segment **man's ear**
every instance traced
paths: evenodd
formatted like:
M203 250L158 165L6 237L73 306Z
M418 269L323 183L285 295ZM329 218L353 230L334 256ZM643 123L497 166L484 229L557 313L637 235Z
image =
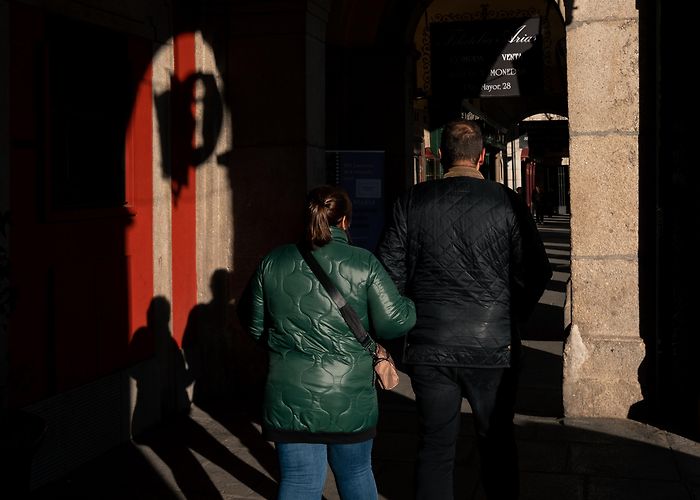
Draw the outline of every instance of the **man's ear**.
M482 148L482 150L480 154L478 162L478 166L484 165L483 164L485 160L485 155L486 151L485 148Z

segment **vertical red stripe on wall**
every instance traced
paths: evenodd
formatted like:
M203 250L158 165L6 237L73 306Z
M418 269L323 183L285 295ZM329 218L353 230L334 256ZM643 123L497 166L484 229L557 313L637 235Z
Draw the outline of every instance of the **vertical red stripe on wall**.
M175 38L174 49L175 77L172 82L173 132L172 140L173 150L171 173L172 197L172 322L173 336L180 344L189 312L196 305L197 295L196 266L196 200L195 167L193 159L195 119L194 97L195 55L195 38L193 33L182 33Z
M140 78L126 137L125 169L126 173L126 197L135 215L125 230L125 248L128 261L129 295L129 330L131 335L146 322L147 310L153 295L153 218L152 129L153 113L151 57L152 53L150 40L131 40L129 50L131 60L137 63L137 67L146 68Z

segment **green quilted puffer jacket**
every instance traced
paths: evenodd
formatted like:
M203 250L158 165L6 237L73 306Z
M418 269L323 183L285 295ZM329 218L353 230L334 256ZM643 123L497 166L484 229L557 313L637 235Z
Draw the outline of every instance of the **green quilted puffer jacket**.
M358 442L374 437L378 415L377 396L373 381L372 356L363 349L342 317L337 307L303 259L295 245L289 244L276 248L261 261L238 306L241 322L255 339L266 343L269 354L269 363L263 411L263 425L267 439L280 442ZM332 226L332 242L312 252L319 263L374 337L388 339L403 335L416 324L415 307L411 300L401 295L380 262L367 250L349 245L346 232Z

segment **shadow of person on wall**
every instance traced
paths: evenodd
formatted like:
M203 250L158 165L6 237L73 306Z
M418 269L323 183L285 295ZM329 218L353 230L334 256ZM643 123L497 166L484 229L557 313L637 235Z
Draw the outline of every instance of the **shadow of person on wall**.
M262 401L262 395L267 364L266 353L248 336L243 332L238 323L232 291L233 273L225 269L216 269L210 278L211 301L197 304L190 312L183 337L182 345L186 361L194 383L192 394L194 404L211 414L243 411L248 414L257 409Z
M165 297L157 296L151 300L147 313L147 323L135 331L129 346L129 357L132 364L131 375L136 382L137 394L132 417L132 435L138 435L146 431L156 423L170 418L189 409L190 403L187 388L191 383L191 377L185 365L180 349L171 334L169 326L171 310L170 303Z
M188 499L200 498L219 499L223 497L206 471L197 455L215 464L265 498L273 497L276 486L274 482L252 466L240 459L219 440L207 431L201 424L190 417L190 403L186 389L193 381L193 372L187 369L182 352L172 336L169 328L170 316L170 303L163 297L154 297L148 309L146 326L137 329L130 345L131 358L135 363L132 369L132 377L136 380L137 392L132 421L132 433L135 442L149 447L169 468L178 487Z
M235 381L234 376L234 347L231 320L232 315L229 288L230 273L224 269L217 269L210 278L211 301L198 304L190 311L182 340L182 345L186 361L194 382L192 402L205 411L231 404Z
M237 328L235 306L231 291L232 273L225 269L218 269L211 275L210 286L212 297L209 302L196 305L190 313L183 338L183 349L194 383L192 402L222 425L241 442L266 470L276 478L277 464L274 449L262 436L258 426L264 378L255 374L264 372L267 365L263 352Z

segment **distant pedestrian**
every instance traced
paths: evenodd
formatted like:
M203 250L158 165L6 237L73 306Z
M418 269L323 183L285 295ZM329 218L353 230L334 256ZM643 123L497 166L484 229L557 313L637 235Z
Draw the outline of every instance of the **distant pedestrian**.
M544 216L546 209L546 203L545 194L543 190L540 185L536 185L532 193L532 208L536 223L540 224L544 223Z

